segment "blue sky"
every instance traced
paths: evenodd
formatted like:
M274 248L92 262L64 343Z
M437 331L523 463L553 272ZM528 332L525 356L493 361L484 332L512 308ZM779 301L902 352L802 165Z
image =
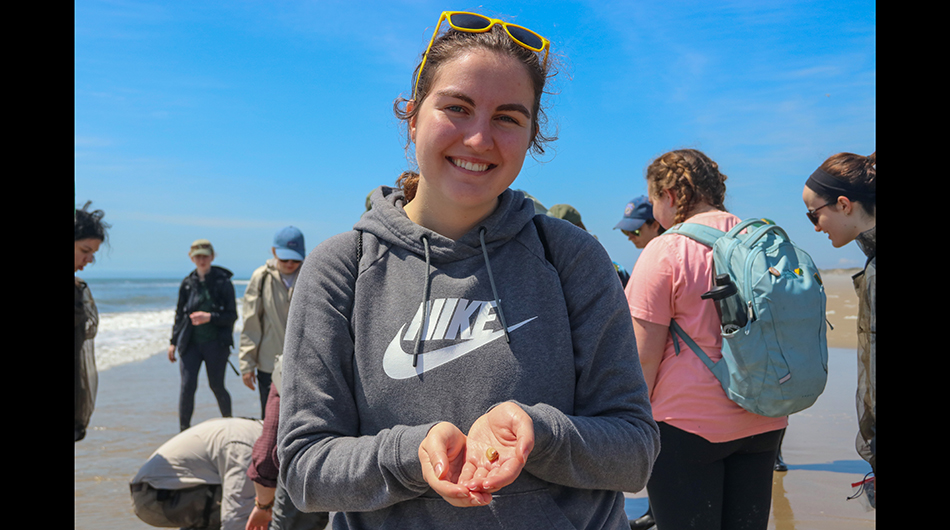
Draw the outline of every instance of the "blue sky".
M273 234L291 223L304 231L308 250L331 235L350 229L363 211L366 194L378 185L391 185L407 164L404 129L392 114L393 100L409 91L413 72L442 10L470 10L522 24L549 38L560 65L547 100L548 126L559 138L538 161L529 157L513 187L531 192L546 205L572 203L615 261L631 270L639 252L614 228L628 200L645 192L644 169L660 153L683 147L698 148L713 158L728 177L726 207L740 217L770 217L823 268L861 266L865 259L854 243L838 250L805 219L801 193L805 179L827 157L841 150L866 155L876 150L876 7L873 1L527 1L489 1L471 4L426 1L246 0L219 1L85 0L75 3L75 200L105 210L111 238L83 277L182 277L193 268L186 251L193 239L210 238L218 254L215 262L244 279L269 256Z

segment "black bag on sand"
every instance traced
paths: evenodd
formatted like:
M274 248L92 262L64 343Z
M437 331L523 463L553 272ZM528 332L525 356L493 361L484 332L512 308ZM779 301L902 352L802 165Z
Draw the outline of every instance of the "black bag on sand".
M222 526L220 518L222 493L220 485L203 485L176 490L157 489L145 483L130 484L134 511L141 520L152 526L166 528L199 529L218 529Z

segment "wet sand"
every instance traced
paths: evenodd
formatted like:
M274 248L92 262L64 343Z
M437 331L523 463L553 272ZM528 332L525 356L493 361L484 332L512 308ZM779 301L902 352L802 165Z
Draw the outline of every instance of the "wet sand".
M861 269L836 269L822 272L822 279L825 286L827 299L826 314L833 329L828 330L827 335L829 347L856 349L857 341L856 334L857 298L851 277Z
M848 272L827 271L822 274L828 293L828 317L835 329L829 332L829 380L826 390L813 407L791 417L783 445L783 455L790 471L775 474L770 530L843 530L875 528L875 511L866 512L858 502L845 500L851 493L851 483L861 480L870 467L855 454L854 441L857 425L854 407L856 373L855 340L854 336L856 300ZM131 508L128 483L148 456L162 443L177 433L177 396L179 381L178 366L170 364L163 353L139 362L120 366L101 373L97 405L86 438L75 444L74 471L75 528L82 530L146 530L154 528L137 519ZM245 387L238 376L229 367L226 382L232 397L233 415L260 417L258 394ZM217 405L202 373L197 394L193 424L219 416ZM646 491L628 495L627 510L632 519L646 510Z

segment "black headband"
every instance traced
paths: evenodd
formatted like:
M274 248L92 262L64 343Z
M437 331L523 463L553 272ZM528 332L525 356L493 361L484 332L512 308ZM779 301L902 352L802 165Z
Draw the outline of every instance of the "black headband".
M843 180L834 177L819 168L810 176L806 182L806 186L821 196L832 198L836 198L840 196L844 196L851 200L860 202L862 201L875 202L875 191L861 189Z

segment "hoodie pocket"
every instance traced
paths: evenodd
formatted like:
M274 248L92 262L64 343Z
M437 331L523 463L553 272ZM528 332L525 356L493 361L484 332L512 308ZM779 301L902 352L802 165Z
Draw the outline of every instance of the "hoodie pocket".
M528 529L577 530L565 515L547 490L536 490L529 492L505 495L495 495L491 503L487 506L464 508L453 507L440 498L425 497L401 503L387 509L381 524L373 523L371 514L348 514L348 518L359 519L358 527L372 527L384 530L455 529L481 529L499 530L515 528L520 529Z
M495 497L489 506L504 528L541 528L559 530L576 530L575 526L565 515L548 490L539 490L530 492Z

